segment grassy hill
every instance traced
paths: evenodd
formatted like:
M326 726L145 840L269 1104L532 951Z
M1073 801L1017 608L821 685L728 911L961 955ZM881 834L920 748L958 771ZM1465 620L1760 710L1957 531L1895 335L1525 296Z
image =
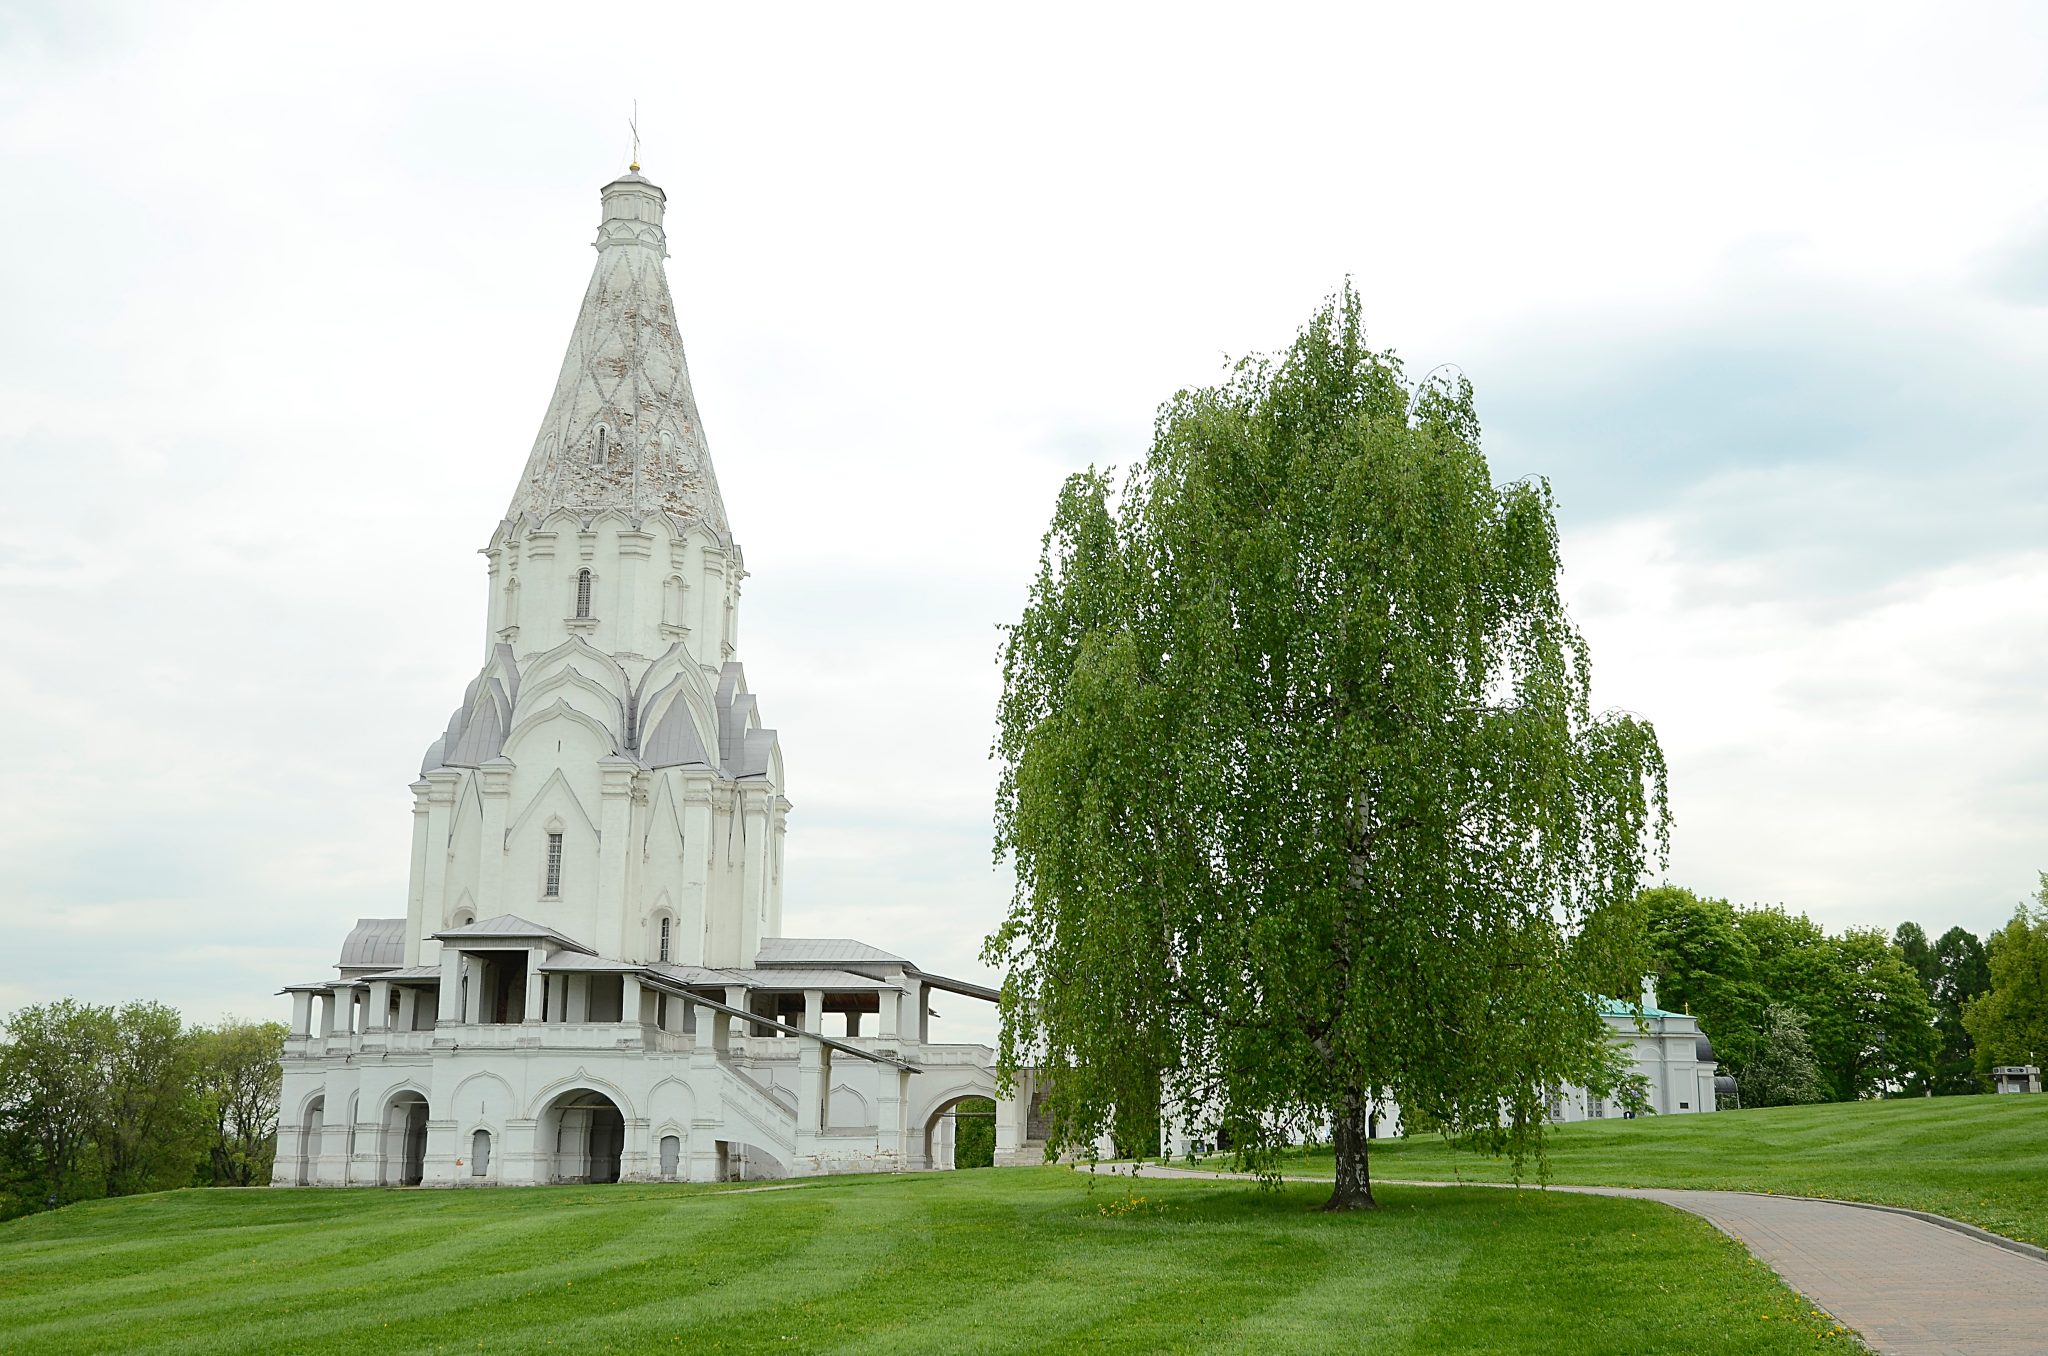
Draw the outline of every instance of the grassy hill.
M2048 1244L2048 1096L1979 1096L1835 1104L1577 1123L1556 1127L1550 1155L1550 1179L1558 1183L1755 1190L1892 1204L1944 1214L2025 1242ZM1375 1179L1509 1181L1508 1164L1452 1150L1437 1139L1376 1142L1370 1161ZM1287 1172L1328 1173L1334 1167L1327 1151L1296 1155Z
M193 1191L86 1204L0 1226L0 1352L814 1352L1235 1351L1804 1353L1855 1351L1851 1341L1705 1222L1645 1202L1481 1190L1393 1189L1373 1215L1321 1216L1313 1187L1263 1194L1239 1182L1109 1182L1054 1168L814 1181L771 1190L627 1186L478 1191Z

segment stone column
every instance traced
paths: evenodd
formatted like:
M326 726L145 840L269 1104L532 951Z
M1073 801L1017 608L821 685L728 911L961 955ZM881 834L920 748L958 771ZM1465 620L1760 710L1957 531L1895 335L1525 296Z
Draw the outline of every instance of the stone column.
M323 1039L330 1037L334 1034L336 1022L336 996L332 990L321 990L318 995L320 1005L318 1022L313 1034Z
M545 1021L544 1001L546 994L546 977L539 968L546 958L545 948L539 946L529 947L526 975L524 1010L522 1021L528 1025Z
M413 1031L417 1024L417 1010L420 994L416 988L408 985L398 988L397 1029L401 1031Z
M363 1029L365 1034L375 1033L382 1034L389 1030L391 1019L391 981L374 979L369 982L367 1004Z
M452 947L443 947L440 958L441 973L437 1016L440 1024L460 1024L464 1019L461 982L464 972L465 954Z
M566 977L565 1020L571 1023L586 1023L589 1019L589 974L571 974Z
M422 899L423 918L430 933L444 928L447 910L446 883L450 829L460 781L462 774L452 769L438 769L422 775L427 785L427 822Z
M312 1007L313 993L305 990L293 990L291 996L293 1005L290 1034L295 1037L306 1037L312 1034Z
M732 1037L736 1035L743 1041L754 1033L753 1025L743 1019L721 1014L725 1019L726 1041L719 1046L721 1050L729 1050ZM725 993L725 1002L728 1007L750 1012L748 989L742 986L727 986Z
M642 1000L643 990L637 975L627 973L620 976L622 989L621 1006L621 1020L624 1024L638 1026L643 1022Z
M507 851L506 838L510 790L513 764L500 756L491 760L477 771L483 822L479 848L477 918L482 919L514 911L504 898L503 883Z
M877 1071L878 1102L877 1111L877 1151L894 1170L901 1170L906 1167L904 1148L904 1121L909 1075L907 1071L890 1065L880 1065Z
M995 1165L1004 1165L1014 1160L1021 1142L1023 1108L1018 1098L1014 1095L1008 1098L996 1098L995 1143Z
M744 852L741 891L741 966L752 966L758 954L766 920L770 842L768 823L768 791L741 782L743 788L738 809L743 816Z
M468 1024L475 1025L481 1022L483 1007L483 989L484 967L482 962L476 958L465 954L462 958L462 974L467 979L463 1021Z
M815 1138L823 1125L824 1046L816 1037L821 1033L823 991L805 990L805 1006L802 1028L806 1035L800 1037L797 1116L797 1151L800 1158L807 1153L816 1154Z
M902 1039L925 1043L929 1042L929 1015L927 986L922 980L906 977L903 982L905 989L906 1011L903 1023Z
M599 878L597 884L597 925L607 931L605 937L588 939L605 956L625 957L638 951L639 947L629 947L625 892L632 835L630 831L631 795L638 766L632 759L613 755L600 760L599 853Z

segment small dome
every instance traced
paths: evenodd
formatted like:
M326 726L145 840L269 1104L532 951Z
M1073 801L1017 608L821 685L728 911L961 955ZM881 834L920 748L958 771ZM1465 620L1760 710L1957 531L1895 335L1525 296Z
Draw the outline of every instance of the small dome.
M1716 1055L1708 1037L1702 1032L1698 1037L1696 1043L1696 1057L1699 1062L1716 1062Z
M1722 1074L1715 1077L1714 1085L1717 1095L1734 1096L1737 1091L1737 1080L1731 1075Z

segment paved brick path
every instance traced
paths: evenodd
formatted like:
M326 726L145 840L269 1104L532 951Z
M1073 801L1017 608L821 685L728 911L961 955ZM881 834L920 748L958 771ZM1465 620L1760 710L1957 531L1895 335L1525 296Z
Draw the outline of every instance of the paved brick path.
M1911 1215L1838 1202L1733 1192L1554 1186L1550 1190L1649 1199L1700 1215L1743 1243L1794 1288L1861 1335L1876 1351L1901 1356L2040 1356L2048 1351L2048 1263L1954 1228ZM1171 1169L1146 1168L1147 1175L1224 1176Z

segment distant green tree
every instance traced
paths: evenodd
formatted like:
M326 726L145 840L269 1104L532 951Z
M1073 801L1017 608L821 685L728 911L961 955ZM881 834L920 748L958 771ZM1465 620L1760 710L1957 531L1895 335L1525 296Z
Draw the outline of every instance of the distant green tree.
M215 1027L194 1029L191 1035L195 1087L206 1130L198 1180L203 1185L244 1186L268 1184L271 1175L279 1110L282 1050L287 1031L283 1024L227 1020Z
M993 1165L995 1144L995 1102L985 1098L967 1098L956 1104L954 1111L954 1166L960 1169L989 1167Z
M1933 944L1938 973L1933 992L1941 1043L1932 1090L1937 1095L1965 1095L1981 1092L1984 1086L1975 1066L1975 1046L1962 1018L1968 1004L1988 991L1992 982L1984 943L1974 934L1957 925L1946 932Z
M201 1128L201 1110L195 1091L191 1043L176 1010L155 1002L131 1002L113 1012L109 1042L104 1051L104 1093L97 1103L99 1116L93 1132L105 1194L115 1196L188 1185Z
M1703 899L1685 888L1663 886L1644 891L1640 899L1648 915L1649 939L1660 1004L1694 1015L1713 1043L1718 1060L1730 1073L1740 1069L1754 1052L1768 995L1755 978L1756 949L1736 926L1736 912L1726 899Z
M1829 942L1841 986L1840 1009L1847 1018L1846 1037L1822 1063L1837 1098L1851 1101L1863 1096L1925 1089L1932 1075L1939 1044L1933 1005L1919 976L1881 930L1851 928Z
M1802 1031L1813 1055L1824 1071L1847 1063L1847 1051L1855 1041L1851 1015L1843 1005L1848 984L1824 930L1804 914L1792 914L1781 905L1745 908L1737 912L1737 929L1755 951L1755 980L1771 1004L1785 1006L1801 1016ZM1828 1095L1836 1095L1830 1082Z
M1989 938L1986 949L1990 983L1988 991L1965 1005L1963 1022L1974 1043L1977 1073L1986 1074L1999 1065L2026 1064L2048 1066L2048 872L2044 872L2035 902L2021 906L2007 925Z
M1940 973L1939 961L1925 931L1915 922L1907 921L1900 924L1894 932L1892 940L1906 963L1922 981L1923 986L1932 998Z
M0 1168L7 1194L6 1213L14 1214L98 1196L103 1188L95 1137L106 1119L107 1071L113 1040L113 1010L65 1000L20 1009L7 1019L5 1044L0 1046Z
M1757 1048L1737 1081L1743 1105L1749 1107L1808 1104L1828 1100L1827 1084L1812 1053L1801 1014L1786 1005L1772 1004L1766 1009Z

